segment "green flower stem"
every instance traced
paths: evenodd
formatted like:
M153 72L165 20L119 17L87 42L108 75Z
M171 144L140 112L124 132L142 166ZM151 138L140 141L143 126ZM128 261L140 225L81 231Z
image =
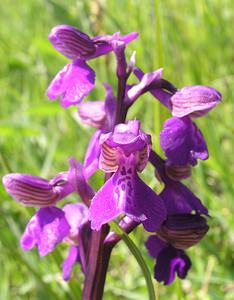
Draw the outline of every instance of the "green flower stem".
M144 276L146 281L149 296L149 300L156 300L155 294L150 272L147 266L141 253L138 248L132 240L123 230L115 221L109 223L111 227L111 229L121 236L122 239L125 243L131 252L134 256L142 270Z

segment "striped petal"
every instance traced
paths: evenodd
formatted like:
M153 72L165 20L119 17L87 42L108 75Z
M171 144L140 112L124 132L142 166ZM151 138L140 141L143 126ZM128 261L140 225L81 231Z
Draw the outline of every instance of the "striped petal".
M53 46L57 50L65 56L73 60L79 57L83 59L87 58L94 53L96 49L93 42L88 35L82 32L78 29L72 26L66 25L60 25L55 27L54 27L49 35L49 39Z
M77 59L71 63L66 65L55 77L51 82L47 90L47 95L51 100L55 100L59 96L61 96L61 105L66 108L72 105L75 105L81 102L84 97L88 95L91 90L93 89L95 80L95 73L83 60Z

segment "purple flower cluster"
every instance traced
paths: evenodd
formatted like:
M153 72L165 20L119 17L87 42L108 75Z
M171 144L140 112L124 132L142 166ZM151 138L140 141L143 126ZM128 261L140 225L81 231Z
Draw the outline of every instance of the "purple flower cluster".
M48 97L53 100L60 96L62 108L79 104L78 111L81 122L97 129L90 141L82 165L71 157L68 171L60 173L50 180L31 175L14 173L3 176L3 183L8 193L17 201L25 205L39 208L27 225L21 239L21 245L24 250L29 250L34 247L38 248L39 255L43 256L54 250L59 243L66 242L71 246L68 255L62 266L64 279L69 280L72 267L78 261L81 265L82 271L88 276L93 257L106 249L100 246L95 254L91 245L95 239L95 232L101 230L109 222L119 218L119 225L127 224L126 228L122 226L127 233L140 224L151 234L146 243L149 254L156 259L154 277L165 284L171 284L176 276L184 279L192 264L185 250L199 242L208 231L207 218L209 217L207 209L202 203L180 180L191 176L191 167L196 165L198 159L205 160L209 157L205 139L193 119L204 115L217 105L221 99L220 93L211 87L201 86L188 86L178 89L162 77L162 69L146 74L135 66L134 54L128 64L125 57L125 48L127 44L137 38L138 34L134 32L122 36L118 33L91 38L76 28L66 25L61 25L52 29L49 39L55 49L71 60L55 77L50 84L47 91ZM143 131L139 120L126 120L127 112L140 96L149 92L172 112L172 117L166 121L160 134L160 144L165 154L166 160L162 159L152 148L151 136ZM118 82L118 88L116 96L110 85L105 82L106 96L104 101L91 101L81 102L95 86L95 71L87 64L90 60L109 53L114 52L117 61L116 74ZM155 176L165 185L163 190L159 195L143 181L138 174L142 172L149 162L155 167ZM106 180L96 193L86 181L100 168L105 174ZM83 203L68 203L62 207L56 206L59 202L71 193L77 193ZM107 230L102 242L107 245L113 234ZM129 85L127 82L130 75L135 75L139 82ZM117 236L116 243L120 240Z

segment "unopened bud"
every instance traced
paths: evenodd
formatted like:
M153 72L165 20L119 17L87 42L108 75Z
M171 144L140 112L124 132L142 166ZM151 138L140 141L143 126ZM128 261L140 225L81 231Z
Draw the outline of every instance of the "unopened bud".
M131 73L133 70L135 66L136 58L136 51L133 51L132 56L131 54L130 60L128 66L128 73Z

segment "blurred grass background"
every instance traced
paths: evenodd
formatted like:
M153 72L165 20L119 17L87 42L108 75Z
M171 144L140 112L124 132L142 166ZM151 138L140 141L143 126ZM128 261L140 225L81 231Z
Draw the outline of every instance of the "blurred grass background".
M204 118L197 121L205 136L209 147L210 157L207 162L200 162L193 172L193 177L187 182L209 209L211 217L210 224L211 228L206 238L196 247L188 251L193 261L193 267L185 281L176 281L171 287L155 284L158 299L221 300L234 300L234 271L233 198L234 190L233 139L234 33L234 2L230 0L179 0L145 0L113 1L38 0L30 1L7 0L1 3L0 18L0 146L1 176L9 171L30 173L50 178L61 170L66 170L68 166L68 157L75 156L79 161L83 159L85 148L92 133L89 127L82 126L77 122L75 108L61 109L58 102L51 103L44 94L50 80L67 60L55 51L47 40L47 36L51 28L58 24L68 24L76 26L91 35L108 34L119 31L123 34L133 31L138 31L141 37L129 46L127 51L129 58L133 50L137 51L136 64L146 72L164 66L164 77L179 87L186 85L201 84L213 86L223 94L223 102ZM1 204L0 209L0 263L1 267L0 288L0 300L69 299L81 299L81 289L83 277L77 265L75 269L73 279L68 283L64 283L61 278L60 265L67 252L67 247L62 245L53 253L43 258L39 258L36 249L25 254L19 247L20 236L33 210L22 207L13 201L0 185ZM104 300L127 299L137 300L148 299L144 280L137 265L124 244L120 243L113 253L107 279ZM134 107L128 117L142 118L145 131L152 133L155 146L158 150L158 135L163 122L168 116L168 112L159 106L151 96L147 95ZM104 93L101 83L107 81L116 86L114 58L110 56L90 62L97 72L97 88L90 94L89 99L103 99ZM146 236L140 228L131 236L139 246L151 269L154 263L147 255L143 245ZM152 177L152 170L147 169L143 178L154 188L155 181ZM97 189L101 185L102 175L100 172L91 181Z

